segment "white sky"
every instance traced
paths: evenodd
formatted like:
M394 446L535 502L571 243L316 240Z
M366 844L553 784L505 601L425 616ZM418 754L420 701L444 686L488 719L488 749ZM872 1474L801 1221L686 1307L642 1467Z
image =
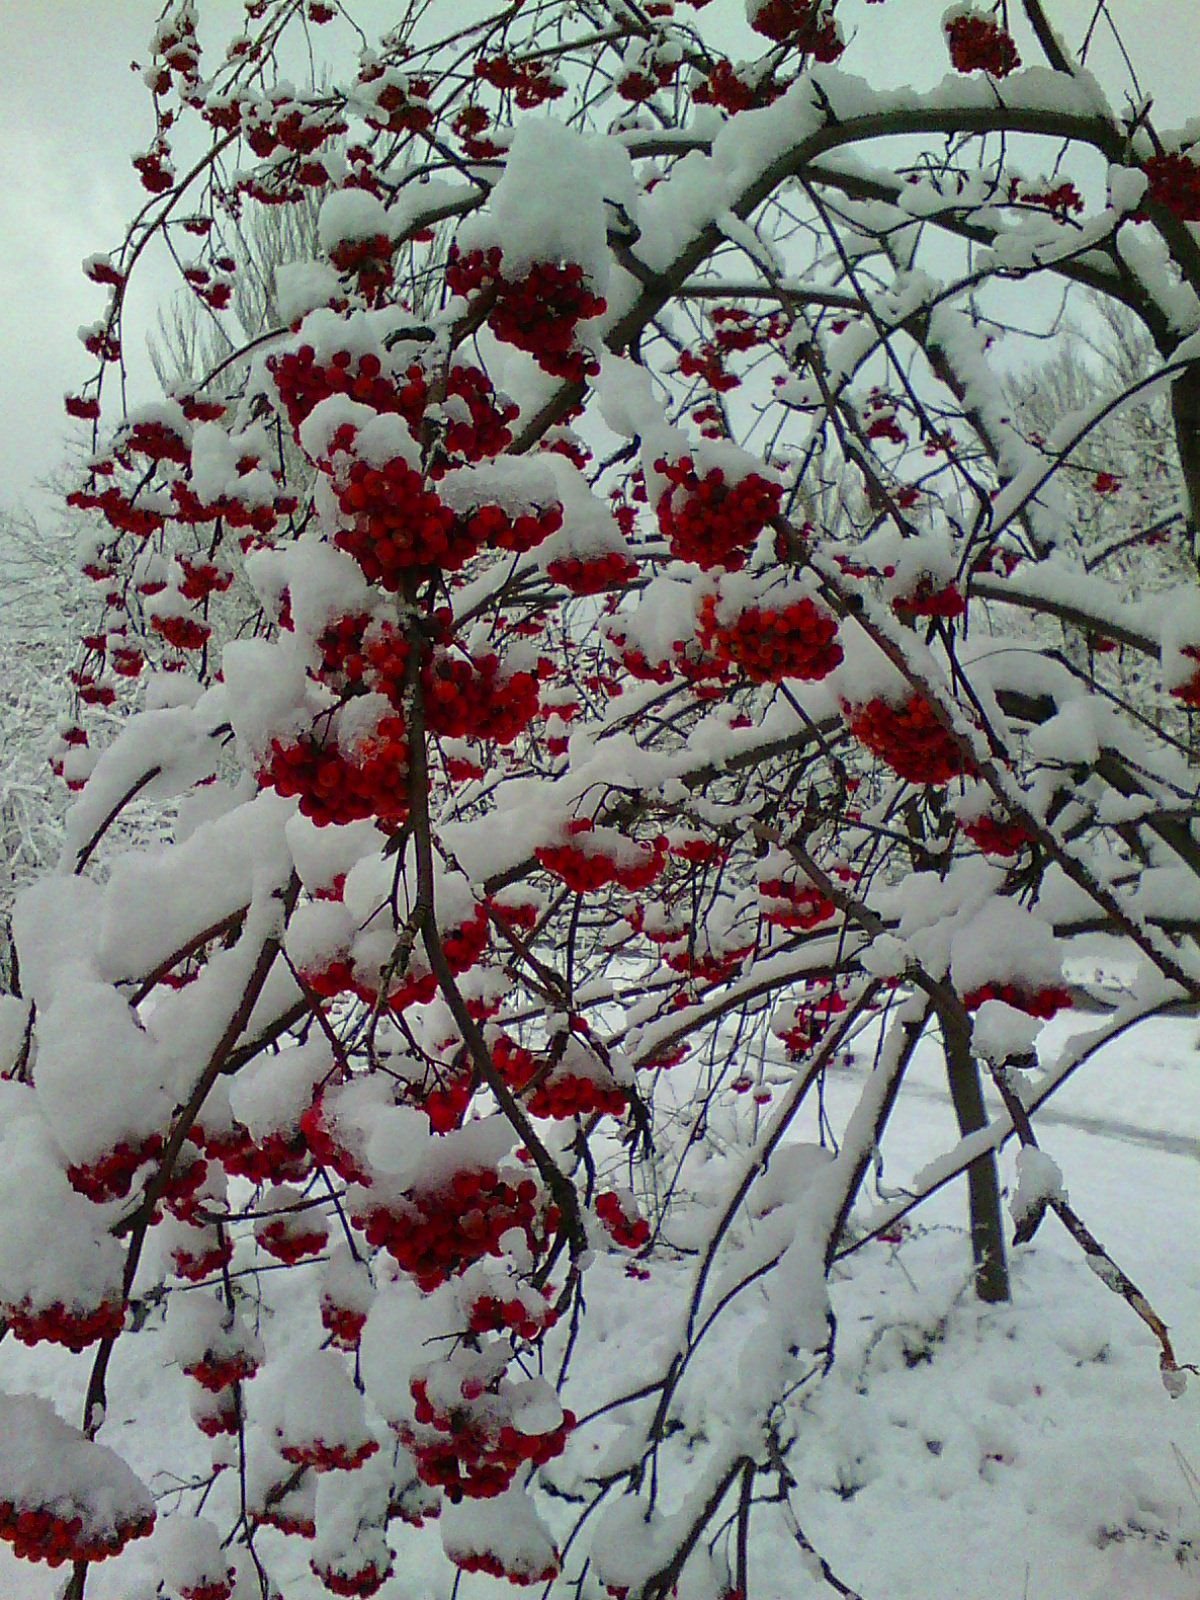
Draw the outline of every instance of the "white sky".
M92 368L76 338L76 328L100 316L104 293L84 279L78 267L85 255L117 247L127 218L145 198L128 159L149 142L153 130L149 98L128 63L142 57L159 8L158 0L0 0L0 59L4 64L4 92L0 102L0 360L4 377L0 413L0 508L42 508L49 502L38 484L61 463L67 431L61 395L83 383ZM1200 0L1109 0L1163 129L1200 116ZM869 8L862 0L844 0L839 15L861 32L843 65L868 72L877 83L927 85L946 70L937 27L945 0L889 0ZM145 383L144 333L153 326L154 301L169 291L169 280L152 272L132 302L125 340L135 379ZM241 14L240 0L200 0L201 40L223 38ZM1076 38L1092 13L1095 0L1047 0L1047 9L1067 37ZM743 0L713 0L702 16L705 26L729 23L731 49L741 44ZM1094 66L1110 89L1126 82L1110 39L1099 34ZM461 0L435 0L446 12L448 28L462 21ZM385 17L395 11L382 0L369 0L363 11ZM325 35L341 48L349 45L344 28L335 24Z

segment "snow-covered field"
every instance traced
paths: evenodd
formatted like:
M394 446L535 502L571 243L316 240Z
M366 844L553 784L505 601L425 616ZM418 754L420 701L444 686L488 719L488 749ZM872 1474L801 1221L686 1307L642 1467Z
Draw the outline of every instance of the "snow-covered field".
M1106 1289L1052 1215L1013 1259L1013 1303L983 1308L970 1296L961 1184L934 1195L898 1246L877 1242L849 1258L832 1283L839 1356L830 1375L803 1388L789 1407L791 1505L797 1524L844 1584L868 1600L1194 1600L1200 1586L1200 1380L1173 1402L1159 1380L1156 1344L1122 1300ZM1039 1117L1044 1146L1061 1165L1073 1204L1170 1325L1181 1361L1200 1356L1200 1171L1200 1022L1161 1019L1101 1052ZM598 1261L588 1278L589 1310L601 1338L578 1351L565 1399L581 1415L656 1375L687 1260L654 1262L647 1282L631 1281L616 1255ZM160 1468L202 1472L208 1453L185 1413L180 1384L160 1382L164 1341L154 1325L119 1347L105 1434L163 1496L179 1487ZM955 1137L933 1049L918 1057L886 1138L884 1183L899 1185ZM701 1350L679 1396L679 1427L667 1446L677 1460L703 1462L705 1444L738 1380L743 1323L732 1317ZM772 1509L756 1516L749 1563L754 1600L791 1600L835 1592L807 1564L783 1517ZM387 1600L444 1600L451 1577L436 1532L402 1530L396 1573L382 1592ZM39 1390L76 1415L84 1364L65 1357L50 1380L45 1356L4 1344L4 1388ZM606 1421L548 1471L563 1497L559 1538L569 1530L587 1476L606 1448ZM318 1595L303 1542L266 1532L261 1547L278 1553L286 1600ZM0 1595L6 1600L51 1600L63 1577L19 1565L0 1555ZM831 1073L826 1105L835 1128L849 1110L864 1067L858 1062ZM95 1570L88 1593L125 1600L130 1575L121 1561ZM1049 1048L1098 1019L1063 1015L1046 1032ZM492 1578L473 1576L458 1584L459 1600L505 1593ZM1013 1181L1012 1149L1002 1156L1002 1178Z

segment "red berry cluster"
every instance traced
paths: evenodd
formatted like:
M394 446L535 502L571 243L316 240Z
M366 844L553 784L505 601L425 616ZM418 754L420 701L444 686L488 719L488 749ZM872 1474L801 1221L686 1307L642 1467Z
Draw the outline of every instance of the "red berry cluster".
M201 1129L193 1129L193 1136L201 1141L207 1154L221 1163L227 1174L244 1178L256 1186L272 1181L293 1181L305 1177L310 1170L310 1150L300 1129L278 1129L254 1139L241 1124L234 1124L230 1129L208 1135Z
M264 1252L287 1265L318 1255L328 1245L328 1231L321 1219L308 1217L302 1212L274 1218L255 1228L255 1240Z
M643 1248L650 1241L651 1231L649 1221L638 1215L631 1202L625 1202L616 1191L606 1191L597 1195L595 1205L597 1215L614 1242L623 1248L634 1250Z
M470 1573L483 1573L520 1586L530 1586L551 1581L557 1576L560 1569L557 1559L553 1559L544 1567L539 1569L535 1566L512 1568L506 1566L499 1556L489 1551L479 1552L451 1552L449 1558L460 1571Z
M391 287L393 279L393 257L395 246L387 232L361 238L341 240L329 252L330 262L339 272L355 279L358 290L370 305L376 304L382 294Z
M773 41L812 55L818 62L829 63L837 60L845 50L834 17L819 0L762 0L751 18L751 26L756 32Z
M532 1342L557 1321L557 1313L551 1303L551 1292L548 1287L541 1290L545 1305L533 1311L518 1297L506 1300L494 1295L482 1295L475 1298L470 1306L468 1324L471 1332L475 1334L494 1332L508 1333Z
M1034 991L1010 982L985 984L963 996L963 1005L968 1010L975 1010L988 1000L998 1000L1040 1019L1048 1019L1072 1003L1069 989L1059 986L1045 986Z
M684 456L672 463L660 458L654 466L671 484L656 505L658 523L676 556L705 568L721 566L733 571L743 565L748 549L778 512L782 490L755 472L730 485L723 470L715 466L699 477L691 457Z
M345 756L336 744L326 743L310 734L290 743L277 739L272 741L269 758L259 773L259 785L272 787L284 797L299 796L301 812L320 826L346 823L373 818L383 825L398 825L408 815L407 768L409 750L404 725L398 716L384 717L371 735L357 742L352 758Z
M400 414L414 427L424 410L428 386L419 366L409 367L403 388L384 372L380 358L371 352L356 358L346 350L335 352L324 365L318 363L313 346L306 344L267 361L292 429L296 431L319 403L333 394L342 394L383 414Z
M0 1500L0 1539L11 1544L17 1557L29 1561L43 1561L55 1568L69 1562L98 1562L118 1554L132 1539L148 1536L155 1521L153 1513L145 1518L118 1525L104 1533L85 1532L84 1518L80 1515L63 1515L60 1511L16 1506L12 1502Z
M365 95L374 109L364 114L364 121L373 128L390 133L423 132L432 126L435 116L428 100L433 88L430 79L414 78L404 85L391 81ZM382 76L384 71L382 65L374 64L363 69L359 81L363 87Z
M714 65L705 81L692 92L695 103L715 105L733 115L748 109L767 105L779 97L781 91L770 76L754 84L740 77L729 59L721 58Z
M759 894L764 904L762 914L765 921L779 927L807 931L828 920L836 914L836 907L816 886L787 879L768 879L759 882Z
M898 705L878 696L858 708L845 708L850 730L861 743L906 781L933 786L943 785L956 776L973 774L973 765L937 717L931 705L921 696L914 694Z
M278 1444L279 1453L286 1460L296 1465L307 1466L318 1472L338 1470L354 1471L379 1450L379 1442L372 1438L366 1438L359 1441L340 1441L329 1443L320 1439L304 1441L283 1441Z
M648 888L660 875L665 864L667 844L662 836L652 843L632 845L637 857L629 861L619 860L605 853L604 842L595 833L595 825L590 819L582 818L568 822L565 830L572 842L537 848L534 853L539 863L577 893L593 892L612 882L632 893ZM623 848L629 848L631 841L622 841Z
M1147 198L1159 204L1185 222L1200 222L1200 164L1180 151L1154 155L1143 163L1148 179Z
M623 587L639 574L638 564L619 551L610 551L601 555L580 557L572 556L555 558L547 564L546 573L550 580L561 585L570 593L577 596L588 596Z
M258 1360L253 1354L245 1351L233 1354L208 1351L196 1361L183 1367L183 1372L208 1392L218 1394L254 1376L258 1369Z
M360 1152L351 1148L339 1125L334 1090L318 1096L302 1115L301 1126L317 1164L333 1170L348 1183L371 1184L371 1175Z
M504 1252L499 1240L512 1228L521 1229L531 1250L540 1254L546 1236L558 1226L558 1211L551 1206L540 1212L538 1185L530 1178L512 1184L493 1169L458 1172L446 1188L436 1191L411 1191L396 1206L368 1208L365 1215L352 1218L375 1248L385 1248L425 1293L433 1290L487 1255L501 1256Z
M127 533L138 539L145 539L161 531L164 525L164 518L160 513L135 505L117 485L111 485L99 492L91 488L82 488L67 494L66 503L74 509L99 511L115 531Z
M216 1440L237 1434L241 1424L241 1412L239 1402L239 1390L234 1387L213 1395L201 1390L191 1408L192 1421L199 1431L207 1438Z
M702 600L699 622L699 645L722 665L733 665L754 683L779 682L788 677L814 681L825 677L839 665L844 655L837 641L838 620L805 596L779 609L751 605L736 615L732 622L723 622L716 597L709 595Z
M436 568L458 571L479 548L467 527L425 484L420 473L398 456L379 469L357 459L336 491L338 505L351 524L335 534L334 543L355 558L367 579L392 593L401 588L406 575L415 569Z
M349 1351L358 1349L367 1318L367 1312L337 1304L333 1299L322 1295L320 1306L321 1323L330 1336L330 1342L337 1348Z
M892 608L899 617L933 617L952 619L965 614L967 600L954 582L939 586L929 575L923 575L908 594L897 595L891 600Z
M123 1140L104 1155L89 1163L70 1165L67 1169L68 1180L76 1191L97 1203L127 1197L138 1168L155 1158L162 1149L162 1137L155 1132L134 1146Z
M181 1586L179 1590L180 1600L229 1600L233 1593L236 1574L235 1569L229 1569L227 1578L191 1585Z
M143 421L132 424L124 433L119 442L119 450L128 455L142 454L154 461L172 461L185 466L190 465L191 453L190 444L168 425L160 421Z
M622 98L634 104L642 103L652 98L654 94L671 84L677 70L677 64L669 61L656 61L652 55L644 55L638 66L625 71L614 83L615 92Z
M493 1046L493 1062L511 1088L520 1093L533 1083L525 1106L535 1117L564 1120L577 1116L604 1114L622 1115L628 1107L628 1096L603 1068L603 1076L572 1071L568 1064L552 1066L539 1078L548 1064L533 1053L502 1035Z
M106 1301L85 1312L57 1301L45 1306L33 1306L28 1298L18 1304L0 1305L0 1315L15 1338L26 1345L44 1342L60 1344L76 1353L98 1341L117 1337L125 1326L125 1306L123 1301Z
M473 69L475 77L499 90L512 92L518 109L531 109L562 96L566 88L540 63L533 61L516 61L502 52L494 56L477 58Z
M201 560L184 554L178 559L182 575L178 590L184 599L196 603L204 602L212 593L220 593L229 589L233 581L233 572L227 568L223 568L210 561Z
M965 10L945 21L945 26L951 61L956 70L963 73L982 71L996 78L1004 78L1022 64L1012 35L993 17Z
M371 1559L353 1573L314 1561L310 1563L311 1570L329 1592L340 1597L358 1597L363 1600L378 1593L391 1574L391 1565L382 1568Z
M452 738L467 737L509 744L523 732L538 713L539 701L538 681L532 672L523 671L502 674L500 660L494 653L475 658L442 650L433 655L422 673L423 698L430 732Z
M985 854L1003 857L1016 856L1031 840L1030 832L1023 823L995 816L988 812L961 824L962 833Z
M628 1105L628 1097L616 1083L606 1084L588 1076L556 1071L538 1083L529 1096L525 1106L532 1115L541 1118L564 1120L574 1117L604 1114L623 1115Z
M1188 679L1177 685L1170 690L1171 695L1188 706L1200 707L1200 645L1186 645L1181 648L1180 655L1199 664Z
M185 615L155 615L150 618L151 628L174 648L186 651L197 651L205 648L212 631L210 624L194 617Z
M453 247L445 278L452 293L468 297L485 290L495 294L487 318L494 336L532 355L544 371L577 383L598 370L593 359L577 344L577 323L603 315L607 302L587 288L583 268L577 263L535 262L523 277L514 280L503 276L501 251L494 246L487 251L476 250L461 256Z
M205 1226L192 1229L195 1241L174 1243L171 1251L172 1267L176 1275L190 1282L201 1282L229 1264L233 1255L233 1241L227 1232L221 1233L214 1227Z
M507 398L498 396L490 380L482 370L472 366L456 365L451 368L446 378L446 392L450 413L440 441L441 449L446 455L472 463L497 456L511 443L512 436L509 424L519 416L519 407ZM457 415L459 408L453 402L461 402L470 414L466 419ZM503 548L522 548L515 545L507 545Z
M471 1396L448 1410L439 1409L429 1398L427 1380L415 1377L409 1384L414 1403L415 1426L404 1425L398 1430L402 1441L413 1454L421 1482L442 1489L448 1500L492 1498L506 1491L523 1466L540 1466L560 1455L577 1418L566 1410L558 1427L543 1434L521 1432L504 1419L501 1398L464 1383Z

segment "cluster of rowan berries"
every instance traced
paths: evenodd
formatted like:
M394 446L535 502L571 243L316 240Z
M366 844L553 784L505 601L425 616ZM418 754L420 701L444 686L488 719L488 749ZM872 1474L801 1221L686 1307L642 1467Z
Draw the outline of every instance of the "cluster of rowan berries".
M1047 1020L1072 1003L1070 991L1063 986L1046 986L1036 989L1030 989L1011 982L991 982L971 991L962 997L966 1010L976 1010L988 1000L999 1000L1036 1018Z
M995 78L1004 78L1022 65L1013 36L995 17L967 10L959 12L947 18L944 23L951 61L956 70L963 73L982 71Z
M394 275L393 258L395 246L389 234L381 232L363 237L338 241L329 251L329 262L345 276L354 278L356 287L369 306L377 304L382 294L391 287Z
M209 1392L217 1394L253 1377L259 1368L258 1358L250 1351L207 1350L198 1359L183 1367L184 1373Z
M507 1333L532 1343L557 1321L557 1313L551 1302L551 1292L547 1286L541 1290L543 1305L532 1310L519 1295L506 1300L497 1295L485 1294L474 1297L469 1309L468 1325L471 1332L478 1335L493 1332Z
M228 1175L241 1177L257 1186L270 1181L294 1181L307 1176L311 1166L309 1147L302 1131L295 1128L278 1129L254 1138L242 1124L233 1121L229 1127L211 1131L198 1124L193 1127L192 1136L212 1159L219 1161Z
M161 1134L153 1133L135 1145L123 1140L91 1163L72 1164L67 1169L68 1180L76 1191L97 1203L126 1197L129 1193L134 1177L141 1166L158 1155L162 1148Z
M642 1249L649 1241L652 1234L649 1222L638 1214L631 1200L625 1200L615 1191L605 1191L598 1194L595 1201L596 1213L609 1235L617 1245L630 1250Z
M504 277L502 252L495 246L462 254L452 247L446 271L446 283L453 293L467 297L485 292L492 296L487 321L496 338L530 354L547 373L579 383L598 369L594 360L577 342L577 324L604 314L607 302L588 287L582 266L578 263L534 262L520 279Z
M85 1311L58 1301L36 1306L27 1298L15 1304L0 1304L0 1315L15 1338L26 1345L46 1342L59 1344L76 1353L98 1341L117 1337L125 1326L125 1304L122 1300L105 1301Z
M926 617L952 619L963 615L966 610L966 599L956 584L952 582L940 585L927 574L921 576L910 591L893 597L891 603L893 611L900 617Z
M463 1383L460 1402L444 1410L432 1401L425 1378L414 1377L409 1385L414 1404L414 1425L404 1424L398 1430L401 1440L413 1454L421 1482L441 1489L449 1501L492 1498L505 1492L523 1466L542 1466L560 1454L577 1418L565 1410L557 1427L542 1433L519 1431L505 1416L504 1398L469 1380Z
M1185 645L1179 650L1182 656L1198 664L1189 678L1174 686L1170 691L1172 696L1189 706L1200 707L1200 645Z
M233 1241L227 1230L220 1230L209 1224L198 1226L190 1226L187 1235L174 1239L170 1251L173 1273L189 1282L201 1282L228 1266L233 1256Z
M352 756L347 756L336 743L324 741L312 733L291 741L275 738L259 774L260 785L273 788L284 797L299 797L299 809L319 826L346 823L373 818L386 827L400 824L408 814L407 766L409 749L404 723L397 715L383 718L372 733L356 743Z
M430 732L452 738L468 737L508 744L518 737L536 716L540 705L537 676L527 671L503 672L499 657L491 653L476 658L443 650L434 653L422 672L423 702Z
M658 58L650 52L643 54L638 64L625 70L614 82L615 93L632 104L641 104L650 99L658 92L671 84L678 69L678 63Z
M613 883L633 894L648 887L661 875L666 860L667 840L662 836L649 843L635 843L619 837L610 840L611 830L597 831L592 819L578 818L568 822L564 828L569 840L559 845L538 847L534 853L539 863L577 893L593 892ZM614 845L620 854L607 854L606 845Z
M467 526L425 484L420 472L400 456L377 468L362 460L354 460L334 488L339 507L349 522L335 534L334 543L357 561L367 579L392 593L401 588L406 574L416 569L435 568L457 572L479 549Z
M525 1107L534 1117L563 1120L578 1116L605 1114L622 1115L628 1107L628 1097L607 1071L598 1067L596 1075L572 1070L568 1061L554 1066L502 1034L493 1047L493 1062L511 1088L519 1094L532 1084Z
M929 702L920 695L913 694L898 704L878 696L858 707L845 709L850 730L861 743L907 782L939 787L957 776L971 775L973 764L940 721Z
M322 1294L320 1302L320 1313L322 1324L330 1336L330 1342L334 1347L348 1351L356 1350L359 1346L367 1317L365 1310L339 1304L327 1294Z
M264 159L282 150L294 155L314 155L323 145L347 132L347 123L321 105L306 106L291 95L279 97L268 105L261 102L245 102L248 114L242 117L245 141L256 156Z
M402 384L384 372L380 358L370 351L358 357L343 349L332 354L326 363L319 363L313 346L306 344L268 359L268 366L293 431L297 431L318 404L335 394L341 394L382 414L399 414L414 427L424 410L428 385L420 366L409 366Z
M845 49L832 13L820 0L762 0L750 19L753 30L775 42L812 55L817 62L830 63L838 59Z
M256 1225L254 1232L256 1242L263 1251L286 1265L292 1265L320 1254L328 1244L328 1230L321 1218L308 1213L288 1213Z
M669 486L657 503L656 512L661 531L669 541L673 554L707 569L720 566L732 571L743 565L748 551L764 528L778 513L782 492L781 487L752 472L730 484L721 468L713 467L700 476L691 457L683 456L674 461L656 460L655 469L668 479Z
M301 1126L315 1161L322 1166L332 1169L346 1182L369 1186L372 1178L361 1152L352 1146L351 1140L338 1116L338 1085L319 1093L301 1117Z
M236 1574L235 1569L230 1569L226 1578L181 1586L178 1591L180 1600L229 1600L233 1593Z
M772 878L759 881L758 890L762 903L762 914L765 921L777 927L807 931L834 917L836 906L814 885L790 879Z
M364 113L364 122L377 130L391 133L422 132L433 126L434 112L429 102L433 87L432 80L420 77L397 81L394 75L381 82L387 71L380 62L370 62L360 70L358 85L360 98L372 108Z
M1148 179L1147 198L1161 205L1181 220L1187 222L1200 222L1200 163L1181 152L1163 152L1147 159L1142 165Z
M360 1600L366 1600L378 1593L392 1573L391 1565L381 1566L373 1559L368 1559L356 1571L348 1571L326 1563L310 1562L311 1570L325 1588L334 1595Z
M352 1217L373 1247L386 1249L425 1293L433 1290L487 1255L500 1257L505 1253L500 1241L512 1228L522 1232L532 1252L539 1254L545 1237L560 1221L555 1207L541 1208L537 1183L528 1178L512 1183L492 1168L457 1172L447 1185L437 1190L409 1190L400 1201L372 1207L368 1196L360 1214Z
M565 92L565 85L542 64L534 61L516 61L502 52L495 55L482 57L476 60L473 71L476 78L503 92L512 92L518 109L532 109L544 103L561 97Z
M547 564L546 575L551 581L559 584L571 594L578 596L594 595L625 586L638 575L639 568L636 562L620 551L609 551L602 554L587 556L568 556L555 558Z
M734 666L753 683L779 682L786 678L813 680L824 678L842 662L844 652L837 642L838 624L835 617L806 596L780 607L748 606L727 622L722 619L722 609L714 595L706 595L701 603L698 632L701 647L720 664Z
M207 644L212 632L211 625L195 616L171 614L167 615L152 615L150 619L151 628L167 643L177 649L185 651L197 651L203 649Z
M200 1389L195 1389L190 1397L189 1411L193 1424L204 1437L215 1440L229 1437L238 1433L243 1417L239 1388L235 1386L216 1394Z
M124 432L119 441L118 452L127 456L142 455L155 462L170 461L188 467L191 457L191 444L168 424L160 420L146 420L133 423Z
M449 1558L460 1571L468 1573L483 1573L520 1586L529 1586L552 1581L560 1570L557 1558L550 1558L544 1566L529 1564L517 1567L508 1565L492 1551L460 1552L451 1552Z
M130 1540L148 1535L154 1524L154 1515L124 1524L119 1524L103 1534L86 1532L82 1515L63 1516L61 1512L29 1507L19 1507L9 1501L0 1500L0 1539L11 1544L15 1555L20 1559L46 1562L51 1568L78 1561L97 1562L118 1554Z
M327 1441L319 1438L308 1440L283 1440L278 1443L279 1454L292 1464L310 1467L317 1472L340 1470L354 1471L379 1450L379 1442L373 1438Z
M1029 831L1022 822L996 816L990 812L984 812L980 816L960 823L962 833L984 853L1000 857L1011 857L1016 855L1032 840Z
M81 488L71 491L66 498L67 505L74 509L99 511L109 525L118 533L127 533L140 540L149 538L161 531L164 525L164 518L161 513L136 504L117 485L113 484L99 491L92 488Z
M770 105L782 92L771 76L752 82L740 77L732 62L721 57L714 64L705 80L693 92L693 100L699 104L711 104L733 115L749 109Z

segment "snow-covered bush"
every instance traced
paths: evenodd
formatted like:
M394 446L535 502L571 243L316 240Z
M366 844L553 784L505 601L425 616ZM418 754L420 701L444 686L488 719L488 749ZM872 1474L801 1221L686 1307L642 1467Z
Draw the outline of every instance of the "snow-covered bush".
M34 1398L3 1398L0 1420L32 1443L0 1464L0 1532L24 1557L71 1561L69 1600L82 1600L93 1564L151 1528L150 1502L102 1433L109 1374L165 1325L159 1383L179 1385L212 1463L195 1481L176 1473L152 1535L114 1582L178 1600L381 1592L405 1547L443 1548L445 1570L645 1600L751 1592L750 1525L784 1528L801 1583L847 1588L801 1533L789 1498L807 1398L838 1359L836 1264L896 1230L930 1194L965 1175L979 1296L1007 1296L994 1152L1011 1137L1023 1147L1014 1219L1024 1241L1052 1210L1155 1337L1171 1394L1186 1376L1157 1314L1087 1226L1036 1135L1036 1110L1108 1035L1200 997L1193 766L1169 727L1048 645L1043 618L1140 655L1162 707L1200 706L1200 591L1185 568L1169 600L1135 598L1085 566L1060 481L1126 393L1105 393L1037 439L1013 423L994 341L1019 337L1023 283L1040 275L1118 298L1148 329L1172 401L1182 501L1160 531L1187 541L1199 507L1200 166L1185 141L1107 103L1030 0L1022 38L994 8L946 14L946 80L929 96L873 89L829 0L750 4L736 62L720 46L743 22L722 5L508 6L430 38L423 6L370 49L334 4L249 0L246 34L202 55L194 0L174 0L157 25L145 70L157 131L135 164L148 198L118 249L84 266L108 299L83 341L99 367L66 408L92 427L92 456L69 501L103 522L82 563L101 600L72 676L81 706L124 710L69 814L63 866L17 902L13 991L0 1009L5 1075L0 1304L18 1340L65 1345L88 1370L78 1431ZM209 375L118 418L111 404L131 278L149 241L164 235L207 314L231 306L240 216L317 195L316 259L281 269L273 298L285 325L259 328ZM961 1138L899 1189L879 1185L879 1149L919 1041L936 1029ZM1089 1047L1037 1062L1042 1025L1071 1002L1079 940L1114 940L1132 970L1123 1007ZM172 836L93 870L96 846L134 799L175 805ZM869 1029L879 1046L851 1114L834 1127L822 1097L831 1072ZM740 1356L698 1420L693 1374L734 1322ZM615 1303L642 1361L592 1391ZM875 13L870 49L910 22ZM980 1082L986 1067L1004 1107L989 1123ZM796 1131L820 1101L820 1143Z

